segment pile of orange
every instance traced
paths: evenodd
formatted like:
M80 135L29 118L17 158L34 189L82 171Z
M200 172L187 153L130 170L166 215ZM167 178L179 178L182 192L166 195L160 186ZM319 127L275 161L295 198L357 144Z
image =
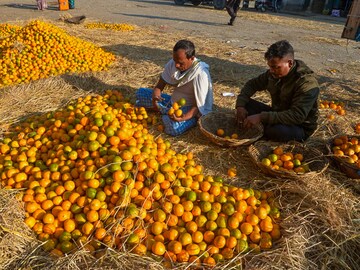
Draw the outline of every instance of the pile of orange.
M119 24L113 23L106 23L96 22L94 23L87 23L85 26L86 28L91 29L105 29L117 31L132 31L135 29L134 26L127 24L123 23Z
M335 156L343 158L345 162L356 165L359 169L360 167L360 146L359 139L356 137L352 137L345 135L344 136L340 136L334 139L333 142L332 151Z
M280 146L278 146L267 157L262 159L261 162L262 164L271 168L275 170L278 170L293 171L297 173L305 173L309 171L308 165L304 162L304 159L303 154L299 153L285 152L283 148Z
M69 35L63 30L51 24L40 21L33 21L21 28L4 25L0 28L3 30L3 38L0 39L0 87L12 84L25 83L30 81L70 72L98 71L106 69L115 59L114 55L105 51L99 47L91 43Z
M176 102L174 102L168 112L168 114L171 118L174 114L177 117L181 117L183 114L183 110L182 112L181 107L185 106L186 102L187 101L183 98L182 98Z
M0 177L2 189L23 189L22 199L26 213L26 223L44 243L42 248L58 256L73 252L82 247L97 256L102 256L101 249L107 247L129 251L142 255L161 256L167 263L184 262L212 265L250 250L257 252L271 248L274 241L281 237L279 226L276 222L280 214L272 193L240 188L223 184L221 178L204 175L203 168L194 161L192 153L183 154L173 151L169 142L150 134L146 126L153 121L144 108L135 108L124 100L119 91L108 91L102 96L87 96L61 110L41 116L31 117L15 129L13 135L4 139L0 144Z
M230 134L226 134L225 130L222 128L220 128L216 130L216 135L220 137L224 137L226 139L236 139L238 138L238 134L236 133Z
M320 109L330 109L336 112L336 114L342 116L346 114L346 110L344 108L344 103L342 102L335 101L321 100L319 106ZM327 117L329 120L333 120L335 119L335 115L331 113L330 112L327 116Z

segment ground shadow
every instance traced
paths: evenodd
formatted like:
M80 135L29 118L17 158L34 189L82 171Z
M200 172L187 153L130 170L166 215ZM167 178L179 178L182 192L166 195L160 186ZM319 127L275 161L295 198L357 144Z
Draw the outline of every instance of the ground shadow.
M296 17L311 21L316 21L326 23L330 23L340 25L344 25L347 19L343 17L333 17L328 15L324 15L316 13L302 11L298 11L282 10L279 12L274 12L269 10L265 12L267 14L280 17L288 17L292 18ZM205 9L213 8L211 1L205 1L198 6L193 5L190 1L186 2L185 5L177 5L172 1L161 1L152 0L148 1L144 0L130 0L131 2L148 3L157 5L168 6L177 6L180 8L198 8L202 9L207 8ZM258 11L253 7L247 8L241 8L241 11L238 15L241 17L241 12L249 12L257 13L262 14L262 12ZM135 14L127 14L119 13L126 16L142 16ZM167 18L155 17L157 16L151 17L150 18L165 19ZM197 22L189 20L188 22ZM178 20L184 21L188 21L180 19ZM212 25L217 25L216 23Z
M255 76L260 74L266 70L265 68L255 65L246 65L224 59L222 59L201 54L196 56L208 64L209 63L211 76L214 83L221 83L221 84L233 87L239 87L240 83L238 82L246 81L251 74ZM121 44L115 44L117 45L103 46L104 49L127 58L132 61L139 62L146 60L146 61L150 61L162 67L172 58L171 49L167 50L156 48L152 48L144 46Z
M118 90L122 92L125 96L129 96L129 97L133 96L136 90L136 89L131 87L127 85L114 85L105 83L99 79L92 75L80 75L82 76L75 74L65 74L60 77L69 84L76 88L95 93L100 94L105 93L103 92L110 89L113 90Z
M325 23L328 23L340 25L344 25L346 21L346 18L340 17L332 17L328 15L324 15L315 13L311 13L300 11L294 11L282 10L279 12L266 11L266 14L275 16L280 17L286 17L293 18L295 17L300 18L305 20L314 21ZM241 9L242 12L249 12L262 14L262 12L258 11L254 8L249 8L245 9ZM238 14L241 16L241 13Z
M34 10L38 10L38 6L37 5L29 4L5 4L0 6L4 6L12 8L27 9ZM48 6L47 10L54 10L58 11L58 7Z
M151 19L158 19L170 21L177 21L193 23L200 24L215 26L220 26L224 24L218 23L207 22L194 20L189 20L182 18L175 18L158 16L150 15L133 14L129 13L113 13L115 14L132 17L146 18Z
M166 2L162 1L156 1L152 0L148 1L144 0L129 0L129 2L136 2L149 4L153 4L165 6L173 6L174 4L174 2L170 1Z

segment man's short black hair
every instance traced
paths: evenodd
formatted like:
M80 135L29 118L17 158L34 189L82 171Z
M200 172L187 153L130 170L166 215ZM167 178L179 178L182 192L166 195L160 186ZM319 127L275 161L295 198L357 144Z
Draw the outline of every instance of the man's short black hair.
M188 40L179 40L175 45L173 49L173 52L175 52L181 49L185 50L185 53L187 58L191 58L191 57L195 56L195 47L194 43Z
M283 58L286 56L288 56L294 59L294 50L291 44L286 40L281 40L271 45L268 49L265 54L265 59L268 60L272 59L273 58Z

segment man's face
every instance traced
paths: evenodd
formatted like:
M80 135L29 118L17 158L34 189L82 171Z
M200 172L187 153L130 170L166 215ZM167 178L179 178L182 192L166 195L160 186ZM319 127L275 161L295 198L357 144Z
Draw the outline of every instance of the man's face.
M193 62L194 58L194 57L187 58L186 55L185 51L184 49L180 49L175 52L173 52L173 59L175 63L175 67L180 71L182 72L190 68Z
M290 58L286 56L282 58L275 57L268 60L267 63L270 69L270 72L273 77L277 79L281 78L287 75L293 65L293 60Z

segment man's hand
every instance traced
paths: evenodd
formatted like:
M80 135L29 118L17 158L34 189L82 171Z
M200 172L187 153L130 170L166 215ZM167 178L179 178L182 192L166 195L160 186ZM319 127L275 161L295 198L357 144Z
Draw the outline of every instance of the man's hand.
M196 117L197 114L198 116L199 111L197 107L195 106L191 108L188 112L184 114L179 117L178 117L174 115L170 116L170 117L173 121L177 121L178 122L190 120L191 118Z
M254 114L256 115L251 115L246 118L243 123L244 128L250 128L255 125L259 124L261 121L261 115L259 114Z
M238 125L242 125L248 114L247 110L243 107L237 107L236 114L236 120Z
M152 102L154 110L158 111L159 109L157 103L158 102L162 100L161 94L161 90L159 88L155 88L153 91L152 96Z
M185 121L184 116L183 114L181 117L178 117L174 115L170 116L170 118L174 121L178 122Z

